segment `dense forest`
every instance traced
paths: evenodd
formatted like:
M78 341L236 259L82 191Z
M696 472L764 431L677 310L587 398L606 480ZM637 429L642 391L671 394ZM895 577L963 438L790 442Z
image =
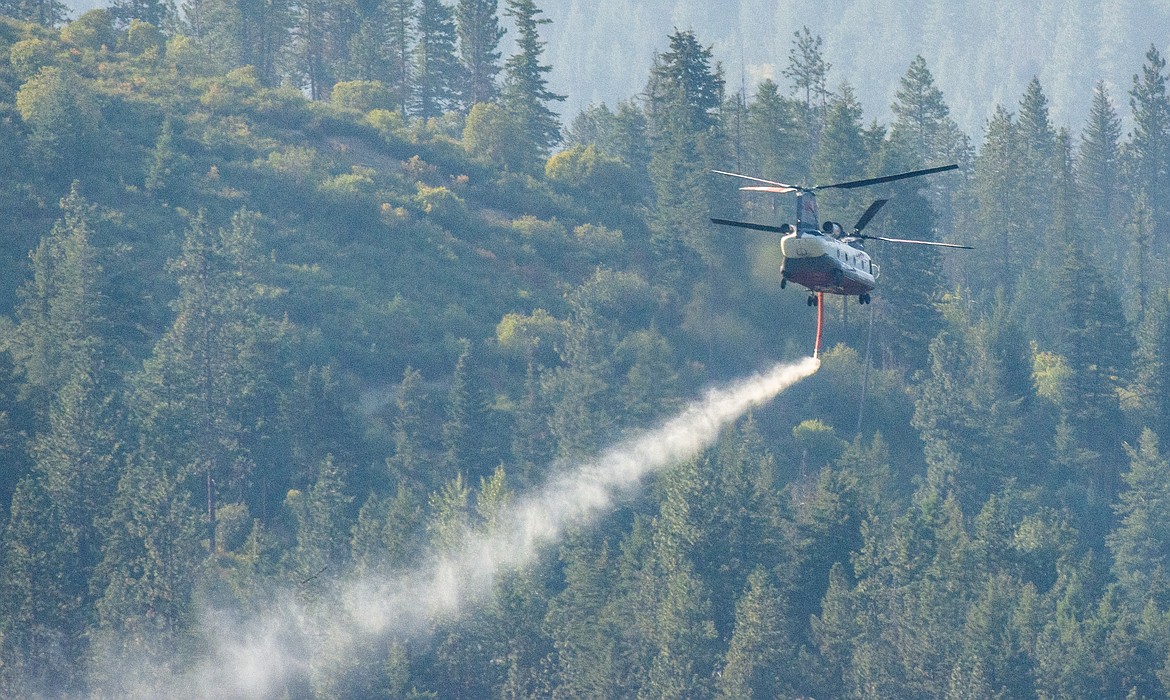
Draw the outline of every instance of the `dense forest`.
M648 57L638 96L558 116L565 97L550 87L553 26L535 0L376 0L340 3L122 0L70 20L58 0L0 0L0 493L0 695L7 697L453 697L1157 698L1170 693L1170 456L1159 440L1170 434L1170 99L1166 61L1156 46L1132 46L1127 85L1102 80L1083 94L1084 122L1056 124L1040 77L998 105L977 134L960 129L925 57L876 79L895 86L869 117L815 25L783 36L775 77L738 88L703 35L676 29ZM872 306L832 299L821 369L728 427L709 450L672 462L544 540L531 559L500 551L475 561L479 587L438 615L413 598L417 573L487 537L557 479L668 422L704 391L809 355L815 321L802 293L781 289L775 236L711 226L711 215L774 223L788 219L791 197L742 194L713 168L802 183L833 182L955 162L960 171L819 197L823 217L851 223L878 196L891 200L869 229L898 237L971 243L975 251L870 245L882 272Z

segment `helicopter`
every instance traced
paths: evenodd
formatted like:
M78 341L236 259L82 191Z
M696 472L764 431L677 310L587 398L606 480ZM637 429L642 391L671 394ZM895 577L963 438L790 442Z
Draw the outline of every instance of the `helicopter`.
M879 268L864 249L864 241L871 240L972 250L968 245L865 235L861 233L888 200L879 198L869 206L851 230L847 233L838 222L826 221L819 226L816 191L830 189L853 189L959 169L957 163L943 166L839 183L809 186L788 184L716 169L712 172L763 184L740 187L741 191L796 194L796 223L774 226L716 218L710 220L716 224L781 234L781 289L790 281L809 289L808 306L821 306L824 293L857 297L860 304L869 304L879 273Z

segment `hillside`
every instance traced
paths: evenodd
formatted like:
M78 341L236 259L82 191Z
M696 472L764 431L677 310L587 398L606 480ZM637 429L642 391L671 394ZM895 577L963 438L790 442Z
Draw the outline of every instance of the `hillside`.
M494 58L462 49L499 29L495 2L418 3L408 71L370 41L372 27L391 26L392 6L291 7L269 40L234 44L252 19L214 3L199 30L125 15L167 9L150 3L87 13L69 23L0 21L0 456L0 695L18 697L1165 697L1170 651L1170 469L1159 437L1170 433L1170 109L1165 61L1156 46L1138 45L1118 59L1137 86L1075 88L1086 117L1071 132L1058 126L1049 82L996 83L1006 95L977 134L965 134L942 79L951 61L910 57L851 90L833 91L828 78L853 56L815 33L783 68L805 80L806 94L762 79L740 101L714 38L665 28L636 78L642 100L594 106L561 123L553 74L589 61L559 58L552 36L573 27L599 41L586 18L545 23L534 2L511 0L503 9L521 41ZM711 215L772 224L789 220L793 197L741 193L717 168L806 183L839 182L954 162L960 170L853 191L821 192L821 217L850 225L877 197L891 200L867 230L890 237L972 243L973 252L868 242L881 273L872 306L830 296L823 362L809 361L815 315L801 289L781 289L775 235L710 225ZM869 117L862 90L893 104L888 120ZM329 42L304 39L321 18Z

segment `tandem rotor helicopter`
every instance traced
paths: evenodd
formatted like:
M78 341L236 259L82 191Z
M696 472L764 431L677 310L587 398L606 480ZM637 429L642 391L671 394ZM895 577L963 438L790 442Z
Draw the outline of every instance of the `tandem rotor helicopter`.
M962 249L973 249L967 245L866 235L861 232L888 200L879 198L869 206L850 232L845 232L838 223L830 221L819 224L815 192L828 189L853 189L958 169L958 164L937 167L833 184L808 186L788 184L720 170L712 172L763 184L740 187L744 191L779 194L796 193L796 223L774 226L716 218L710 220L716 224L781 234L781 249L783 260L781 267L781 289L790 281L809 289L808 305L818 307L818 324L814 357L819 355L823 326L823 293L858 297L859 304L870 304L870 292L875 288L879 270L864 249L864 240L871 240Z

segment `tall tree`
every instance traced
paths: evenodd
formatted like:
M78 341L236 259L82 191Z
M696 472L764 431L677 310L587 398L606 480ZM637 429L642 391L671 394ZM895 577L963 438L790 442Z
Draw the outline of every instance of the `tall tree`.
M793 92L798 95L803 93L804 103L807 116L816 118L823 114L831 94L827 87L828 83L827 78L831 65L823 58L823 38L818 35L814 37L807 25L800 30L794 33L793 45L789 52L789 63L782 74L791 80Z
M3 0L0 4L0 14L22 21L33 23L48 28L58 27L67 19L70 8L67 4L58 0Z
M723 102L724 82L721 67L714 63L711 47L702 47L693 31L676 31L670 38L670 50L656 57L645 93L649 137L651 148L649 171L657 196L656 214L653 223L654 241L660 255L671 269L670 276L681 274L685 262L683 255L698 256L703 262L712 263L718 258L706 221L713 195L707 184L707 169L716 166L720 140L718 111Z
M1167 94L1167 77L1164 72L1166 61L1152 45L1147 52L1141 75L1134 75L1130 102L1133 113L1134 127L1131 141L1127 148L1130 174L1130 186L1133 191L1146 193L1153 212L1155 251L1165 251L1170 243L1165 239L1170 238L1170 145L1170 98Z
M1121 476L1126 485L1113 508L1120 522L1107 539L1113 557L1113 574L1126 594L1126 601L1136 613L1152 601L1162 612L1170 609L1170 478L1170 463L1160 450L1157 435L1147 428L1142 432L1137 447L1125 446L1130 462L1129 469Z
M477 103L492 101L498 93L497 77L501 70L499 44L506 31L499 26L497 11L498 0L458 0L455 9L456 29L458 34L460 58L464 71L465 82L461 93L464 109L468 110Z
M257 414L263 396L267 393L264 366L264 350L274 348L275 326L258 311L263 295L255 231L257 216L243 209L234 215L229 228L212 229L201 214L193 218L184 239L182 255L169 265L179 287L179 295L172 305L176 318L133 381L138 418L152 442L151 453L167 463L173 474L199 485L196 492L205 492L210 554L216 553L215 523L219 491L230 490L241 501L248 488L253 462L248 449L256 426L264 423Z
M212 57L226 70L242 66L254 66L258 79L266 86L274 87L280 84L279 62L282 52L288 47L289 33L294 15L294 9L289 0L203 0L200 4L199 27L192 27L197 37L207 48Z
M102 272L97 249L90 243L92 209L80 195L76 184L61 204L66 213L33 254L34 280L25 287L16 342L31 397L47 406L42 424L31 441L32 471L20 483L13 497L1 553L4 575L0 581L0 603L5 613L0 628L0 653L9 675L16 674L26 693L68 694L85 692L85 678L79 674L93 617L89 583L102 552L97 526L107 514L115 480L114 463L118 452L110 372L102 368L104 295L99 282Z
M534 162L544 158L561 139L559 118L549 107L549 103L563 101L566 97L552 92L547 87L546 75L552 67L540 63L546 42L539 40L539 27L552 21L541 17L541 12L533 0L507 0L505 14L514 19L517 35L517 53L505 62L505 79L500 99L502 104L521 127L526 148Z
M748 152L753 160L753 166L762 177L787 181L802 181L808 178L807 168L811 158L807 127L800 120L797 105L780 94L779 86L767 78L758 86L755 98L748 106L747 121L747 134Z
M1080 189L1083 195L1083 205L1079 213L1086 231L1102 232L1114 227L1120 212L1116 211L1119 199L1117 190L1120 184L1120 155L1121 121L1116 112L1105 83L1101 81L1095 87L1088 120L1082 132L1077 171ZM1097 250L1098 255L1108 254L1108 250ZM1094 235L1089 240L1098 240Z
M456 107L461 79L460 66L456 57L456 34L452 10L438 0L421 0L418 9L414 70L414 114L424 119L438 116Z

